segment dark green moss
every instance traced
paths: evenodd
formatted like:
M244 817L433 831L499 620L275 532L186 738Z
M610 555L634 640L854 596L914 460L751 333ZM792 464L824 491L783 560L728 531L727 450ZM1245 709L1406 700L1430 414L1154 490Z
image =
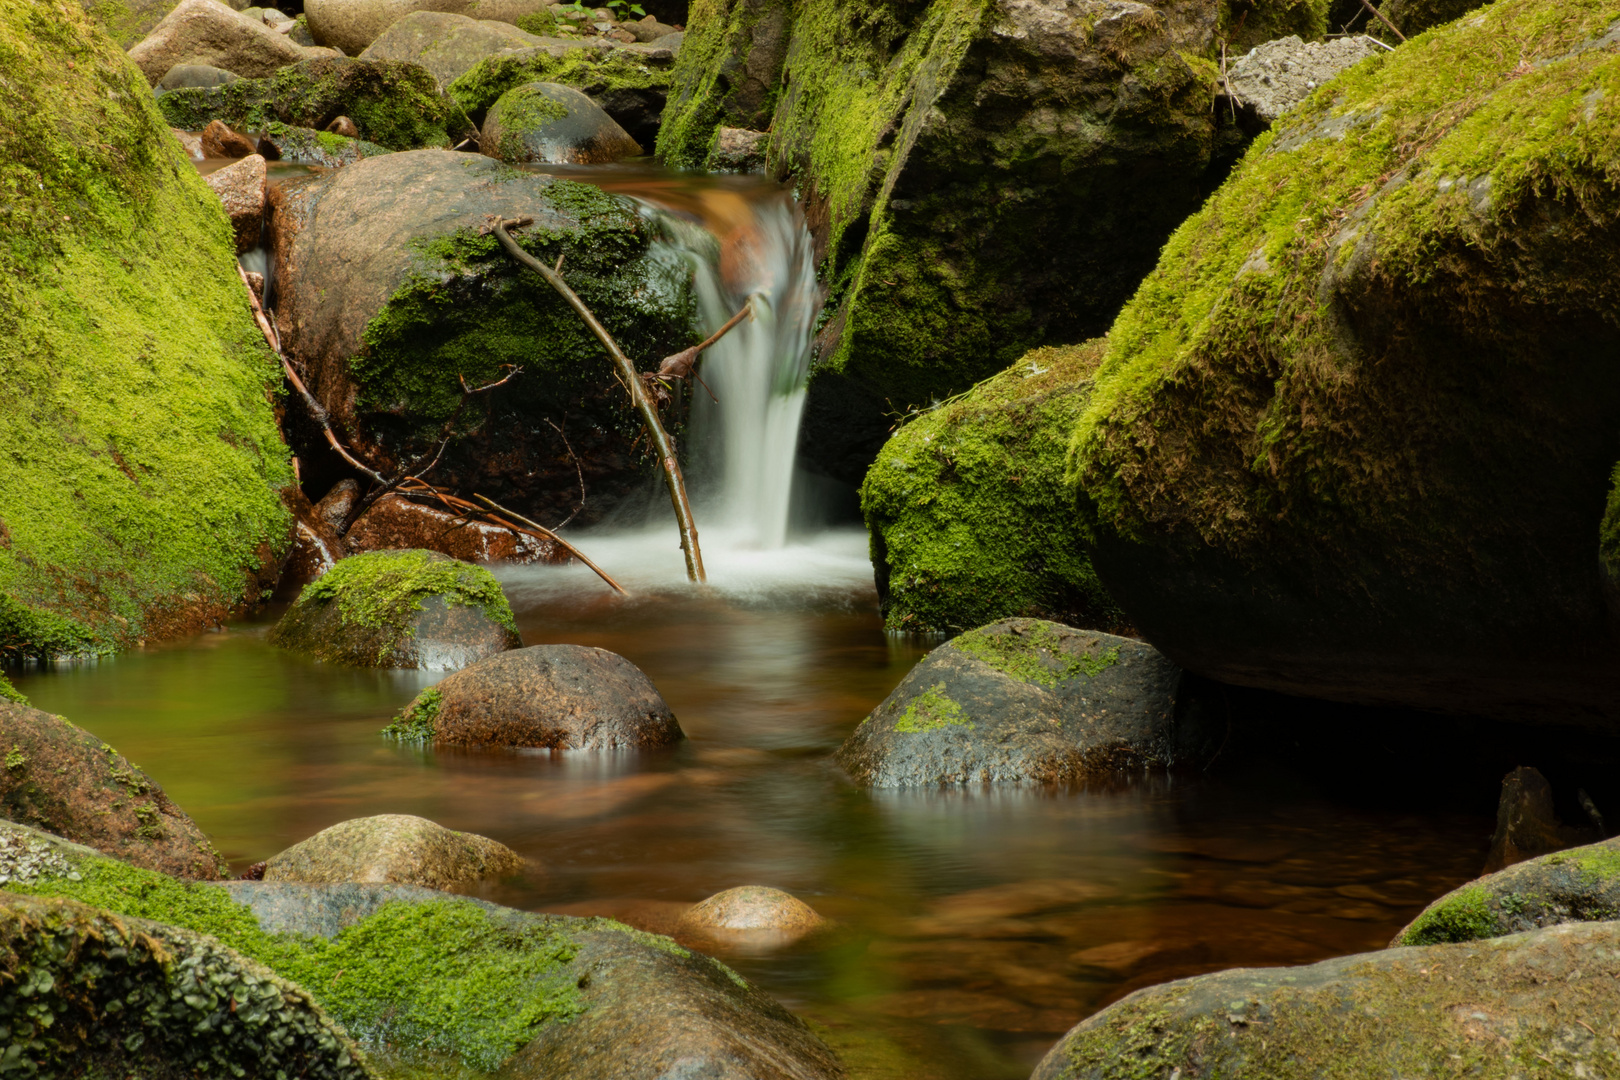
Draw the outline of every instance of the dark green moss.
M501 97L514 88L533 82L547 82L570 86L593 97L615 90L657 90L668 86L671 76L667 69L654 67L620 50L606 51L582 48L567 51L560 59L538 50L489 57L458 77L446 88L447 92L469 116L481 123L488 111Z
M403 741L422 743L430 742L434 739L436 718L442 703L442 692L434 686L423 691L382 730L383 735Z
M547 125L568 118L569 108L552 99L541 87L526 84L509 90L491 107L485 122L485 131L492 125L499 133L495 148L502 161L523 162L531 159L530 139Z
M557 28L557 19L554 13L548 10L536 11L519 17L515 24L520 29L537 36L551 36ZM468 109L469 114L473 111Z

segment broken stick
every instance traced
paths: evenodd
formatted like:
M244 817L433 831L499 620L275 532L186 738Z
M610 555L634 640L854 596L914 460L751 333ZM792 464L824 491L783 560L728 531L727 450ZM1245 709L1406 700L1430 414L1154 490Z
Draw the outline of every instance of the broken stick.
M497 513L508 517L549 538L567 550L573 556L593 571L622 596L629 596L629 592L575 547L552 531L525 517L503 507L484 496L475 494L475 498Z

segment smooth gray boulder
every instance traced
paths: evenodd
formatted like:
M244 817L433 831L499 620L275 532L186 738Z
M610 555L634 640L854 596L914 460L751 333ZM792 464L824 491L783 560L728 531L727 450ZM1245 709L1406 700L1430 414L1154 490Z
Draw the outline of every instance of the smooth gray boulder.
M155 90L164 91L192 87L205 87L220 86L240 80L240 76L231 71L205 64L182 63L170 68L156 83Z
M1006 620L967 633L930 652L861 724L840 749L836 759L857 782L878 788L973 782L1026 781L1070 783L1200 760L1214 749L1206 731L1192 721L1177 722L1181 670L1144 642L1023 617Z
M561 84L536 82L509 89L488 111L479 139L480 153L509 163L602 164L642 154L642 148L611 116L581 91Z
M408 14L390 26L360 54L360 59L383 59L415 62L427 68L444 87L487 58L506 51L533 47L542 44L542 39L505 22L475 19L455 13L421 10Z

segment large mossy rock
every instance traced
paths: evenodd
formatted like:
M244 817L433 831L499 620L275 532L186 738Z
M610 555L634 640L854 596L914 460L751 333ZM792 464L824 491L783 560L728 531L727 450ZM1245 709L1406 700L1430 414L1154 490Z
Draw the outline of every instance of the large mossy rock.
M505 94L490 108L483 123L479 141L480 153L513 164L606 164L642 154L642 147L613 119L581 91L560 84L537 82L516 87Z
M85 844L135 865L185 878L212 879L227 876L227 869L200 828L172 802L157 783L110 746L63 718L28 706L0 701L0 754L4 755L0 778L0 816Z
M406 884L436 889L457 889L475 885L484 879L515 874L522 868L522 858L499 842L479 835L451 830L426 819L410 815L392 814L347 820L331 826L267 860L262 880L273 882Z
M1081 542L1080 523L1065 483L1067 447L1072 427L1090 397L1090 379L1105 345L1100 339L1080 346L1034 349L1006 371L906 423L885 444L861 487L861 505L871 539L872 561L887 628L905 631L958 631L1013 616L1045 618L1073 626L1119 631L1125 620L1099 582Z
M1620 920L1620 838L1540 856L1486 875L1437 899L1397 935L1391 946L1440 944L1490 938L1568 922Z
M713 1076L731 1080L833 1080L844 1075L830 1051L799 1021L728 968L664 939L603 919L532 914L426 889L395 885L322 885L257 882L189 884L130 867L55 840L48 860L13 891L75 899L129 917L152 919L205 934L305 988L323 1008L371 1048L379 1067L393 1075L503 1076L509 1080L650 1080L671 1076ZM42 834L0 823L0 834L18 832L53 842Z
M6 1031L7 1071L19 1076L187 1076L213 1073L251 1080L278 1080L290 1076L317 1076L331 1080L364 1080L376 1076L352 1038L303 990L209 936L148 919L115 914L63 898L37 898L0 892L0 961L8 976L0 993L0 1026Z
M330 662L356 666L456 670L521 644L513 616L500 585L487 570L428 550L364 552L344 559L306 587L270 634L271 643Z
M216 119L235 129L259 132L276 122L320 131L342 115L356 123L360 138L395 151L427 147L448 148L476 135L476 130L457 104L441 91L435 77L422 65L399 61L331 57L302 61L265 78L244 79L223 86L188 88L164 93L157 103L171 126L197 131Z
M392 24L360 54L360 58L415 62L431 72L442 86L447 86L460 76L489 57L503 51L529 48L542 44L542 40L508 23L494 20L480 20L449 12L419 10L405 16Z
M802 193L835 310L816 342L816 369L805 421L809 461L856 484L890 424L883 415L951 395L1010 365L1033 346L1078 342L1100 334L1151 267L1166 236L1206 197L1211 166L1232 159L1242 140L1225 145L1213 101L1222 39L1233 53L1283 33L1322 34L1327 0L1262 0L1256 4L1071 5L1065 0L886 0L696 0L656 148L665 161L697 168L719 126L770 132L769 165Z
M1614 1031L1620 1016L1620 923L1608 922L1555 927L1483 942L1396 949L1332 959L1310 966L1235 970L1171 982L1135 992L1072 1029L1038 1065L1031 1080L1113 1080L1120 1077L1251 1077L1285 1080L1455 1075L1486 1080L1611 1074L1620 1064L1620 1042Z
M290 541L291 521L277 494L293 477L267 394L282 377L252 317L237 271L230 221L152 105L152 94L138 71L76 3L0 0L0 192L0 577L0 654L79 654L202 629L245 599L256 601Z
M1184 668L1225 681L1318 697L1554 722L1620 722L1620 554L1600 540L1620 517L1614 478L1620 451L1620 179L1620 69L1609 8L1577 1L1500 0L1477 14L1348 70L1254 145L1231 179L1167 244L1159 266L1119 317L1073 445L1074 462L1098 543L1092 559L1109 591L1144 635ZM1510 63L1494 51L1504 39L1527 43Z
M590 186L516 169L480 155L421 151L366 159L320 178L284 183L273 194L272 230L278 277L276 318L284 344L353 447L386 472L435 454L452 417L478 437L453 441L436 468L434 480L447 488L483 493L537 520L560 520L577 508L581 469L590 495L579 521L597 520L651 476L650 461L633 450L641 429L608 358L578 315L538 276L517 266L486 231L490 215L534 217L536 225L515 234L525 248L551 265L564 255L564 276L633 359L648 367L692 342L689 268L655 249L634 204ZM463 411L462 388L498 381L517 366L523 372Z
M930 652L859 726L838 751L837 761L857 782L874 787L930 786L945 783L1013 782L1082 783L1200 761L1214 748L1196 722L1178 722L1178 695L1182 672L1145 643L1032 619L1010 619L966 633Z

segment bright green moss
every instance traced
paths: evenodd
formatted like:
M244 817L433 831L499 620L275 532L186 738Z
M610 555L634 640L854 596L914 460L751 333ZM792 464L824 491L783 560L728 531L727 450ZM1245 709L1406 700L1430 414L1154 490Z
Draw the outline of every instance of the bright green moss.
M177 4L179 0L80 0L81 5L88 14L99 23L121 50L127 50L144 38Z
M207 934L307 989L328 1012L366 1041L406 1043L419 1053L448 1052L480 1070L494 1070L548 1024L576 1015L585 1008L575 985L560 972L578 949L568 936L545 922L502 923L475 904L447 899L423 904L391 902L330 939L268 933L260 928L250 909L234 901L224 889L186 883L110 861L88 860L80 867L82 881L59 879L11 889L33 895L66 896L115 913L151 919Z
M536 12L532 12L519 17L515 24L520 29L528 33L538 36L551 36L557 28L557 17L550 9Z
M1611 485L1599 531L1599 557L1609 576L1620 586L1620 464L1616 464L1611 479Z
M1490 897L1484 886L1472 885L1458 890L1432 905L1416 919L1397 941L1398 945L1425 945L1469 941L1491 936L1496 930L1496 916L1490 905Z
M29 705L28 699L10 683L4 674L0 672L0 702L4 702L21 705Z
M1119 646L1093 650L1077 656L1065 650L1053 626L1049 624L1038 624L1017 633L990 633L981 628L959 636L951 642L953 647L1020 681L1050 687L1078 677L1094 678L1119 661Z
M958 726L972 730L977 726L966 717L960 705L944 693L945 685L940 683L925 690L910 702L896 723L896 730L905 733L917 733L935 731L951 726Z
M662 89L670 83L670 71L656 68L620 50L606 51L582 48L568 50L560 59L539 51L489 57L451 82L446 91L470 117L479 122L501 97L513 89L531 82L547 82L570 86L592 96L615 90Z
M403 741L421 743L431 742L434 738L436 717L442 704L443 694L438 688L432 687L422 692L388 725L382 731L383 735Z
M514 617L498 582L486 569L421 550L365 552L339 561L331 570L304 588L297 605L336 603L343 625L376 630L409 626L425 597L439 596L448 603L480 609L487 618L516 634Z
M1595 844L1577 848L1567 853L1569 862L1576 866L1590 879L1595 883L1605 883L1620 879L1620 849L1609 845Z
M288 541L289 518L276 493L293 479L268 398L281 376L252 319L234 263L234 240L218 199L201 180L155 110L144 78L74 4L0 0L0 116L0 298L0 599L0 650L39 655L91 652L193 627L205 617L218 617L243 597L246 571L274 558Z
M1125 620L1097 578L1080 540L1079 525L1063 481L1068 436L1088 397L1090 377L1104 345L1100 340L1079 347L1036 349L1006 371L904 424L882 448L860 491L889 629L956 632L1011 616L1036 616L1070 624L1117 630Z

